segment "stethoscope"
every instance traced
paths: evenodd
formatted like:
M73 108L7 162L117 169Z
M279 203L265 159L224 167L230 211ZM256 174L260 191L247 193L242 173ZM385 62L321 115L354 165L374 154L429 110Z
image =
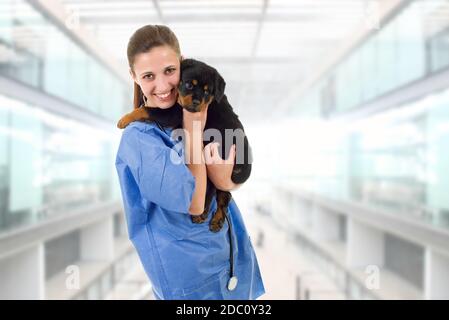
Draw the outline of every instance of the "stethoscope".
M229 291L233 291L237 286L238 282L238 278L234 273L234 254L233 236L232 238L233 231L231 222L226 211L224 214L226 220L228 224L228 232L230 247L230 277L227 284L227 288ZM160 124L157 120L153 121L157 124L158 128L166 134L168 135L164 128Z
M236 275L234 273L234 264L233 245L233 241L232 236L233 232L232 229L232 225L228 216L227 212L223 212L229 228L228 229L229 240L230 246L230 277L228 281L227 286L228 290L232 291L236 288L238 283L238 279Z

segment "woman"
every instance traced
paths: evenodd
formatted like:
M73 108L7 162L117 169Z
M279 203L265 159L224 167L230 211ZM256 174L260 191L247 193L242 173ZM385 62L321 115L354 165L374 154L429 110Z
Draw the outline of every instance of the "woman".
M179 149L176 142L171 136L173 128L157 122L157 116L170 111L177 99L177 89L180 78L180 62L182 58L177 38L167 26L149 25L137 30L130 39L127 51L130 73L134 81L134 107L144 105L154 109L155 119L149 123L133 122L124 130L116 158L116 163L127 220L129 236L153 285L153 291L157 299L255 299L265 292L257 260L240 212L234 201L229 204L228 221L218 233L209 232L209 222L218 205L213 198L207 221L201 224L192 223L191 215L200 215L204 209L207 176L221 190L232 190L238 187L231 182L231 176L235 153L231 154L227 160L217 159L217 152L213 144L203 147L202 134L207 117L207 109L198 113L183 112L182 125L187 135ZM214 159L211 164L205 165L205 157Z

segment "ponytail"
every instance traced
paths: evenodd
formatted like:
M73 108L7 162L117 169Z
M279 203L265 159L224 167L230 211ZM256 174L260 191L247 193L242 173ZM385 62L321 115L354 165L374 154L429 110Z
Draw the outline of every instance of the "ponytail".
M139 85L135 82L133 87L134 89L134 96L133 103L134 109L140 108L141 107L145 105L143 93ZM148 120L153 121L153 113L156 111L151 111L151 115L150 116L149 109L150 108L145 108L146 113L147 111L148 116Z
M139 85L135 82L134 83L134 93L133 104L135 110L144 104L143 96L143 93Z

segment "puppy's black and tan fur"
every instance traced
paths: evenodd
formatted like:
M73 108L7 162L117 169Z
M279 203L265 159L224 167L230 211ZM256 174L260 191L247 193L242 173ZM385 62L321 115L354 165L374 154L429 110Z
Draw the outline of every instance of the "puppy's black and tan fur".
M191 112L199 112L209 105L205 128L205 132L216 132L222 139L219 143L220 156L224 159L228 157L232 144L237 144L236 153L236 160L231 178L235 184L240 184L246 181L250 176L252 159L251 150L243 126L228 101L224 93L225 82L217 70L202 62L191 59L186 59L181 62L181 77L178 89L178 104L168 109L149 108L143 107L137 108L120 119L117 126L123 128L133 121L157 121L164 126L170 126L174 128L182 128L182 107ZM203 223L207 218L212 198L216 194L217 204L217 209L210 222L210 230L217 233L223 226L229 203L232 197L230 192L219 190L208 179L204 214L197 216L192 216L192 221L196 223ZM204 146L214 141L214 137L208 137L204 135Z

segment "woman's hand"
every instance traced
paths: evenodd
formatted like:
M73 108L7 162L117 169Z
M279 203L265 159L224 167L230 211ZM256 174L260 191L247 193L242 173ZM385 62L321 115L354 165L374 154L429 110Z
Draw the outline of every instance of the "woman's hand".
M208 105L200 112L195 112L193 113L183 109L183 127L185 131L186 161L190 164L204 164L203 151L203 132L207 118Z
M198 112L190 112L183 108L183 125L184 129L188 131L190 133L194 133L192 132L197 131L201 133L201 140L207 118L208 104L202 111Z
M240 186L231 181L231 177L234 165L236 152L235 151L235 144L231 147L229 155L227 159L222 159L219 154L219 149L218 151L219 144L215 142L213 143L209 143L204 149L204 156L206 163L207 174L209 179L210 179L217 189L224 191L230 191L235 189Z

